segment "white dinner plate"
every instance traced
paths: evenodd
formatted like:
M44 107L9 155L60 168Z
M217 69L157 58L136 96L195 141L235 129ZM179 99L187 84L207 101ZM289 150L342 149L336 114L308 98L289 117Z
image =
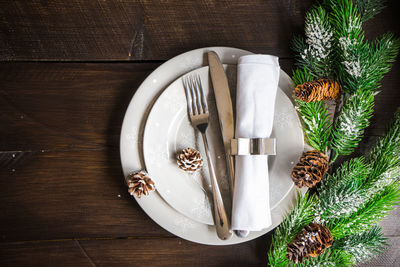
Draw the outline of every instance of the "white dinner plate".
M143 150L146 169L157 185L157 190L164 199L168 203L179 212L191 219L206 224L213 225L211 184L208 169L205 158L203 168L198 172L190 174L178 168L176 161L176 154L186 147L192 147L200 150L202 155L205 155L201 135L192 126L188 117L185 93L181 76L163 91L153 106L147 120L143 140ZM270 205L273 210L294 185L290 176L293 167L293 163L297 161L303 150L303 136L302 131L298 126L298 117L292 103L282 90L278 88L276 99L273 130L271 136L277 140L277 156L269 156L270 184ZM224 149L221 137L214 96L209 78L209 67L202 67L187 74L200 76L209 107L210 119L207 135L219 184L223 195L228 213L231 209L231 200L225 162ZM236 65L225 65L230 87L232 92L231 96L236 96Z
M253 53L243 50L234 48L222 47L210 47L198 49L181 54L169 60L160 66L149 75L143 82L137 90L126 111L122 127L120 141L120 153L122 166L125 177L130 173L145 168L142 152L142 144L144 127L148 114L153 103L166 87L183 74L207 64L206 55L207 51L215 51L219 56L222 62L226 64L237 64L237 60L240 56L252 54ZM253 232L245 238L239 238L235 236L228 240L224 241L218 239L214 227L197 222L189 218L178 212L164 201L157 191L153 192L149 195L136 200L149 217L166 230L180 237L193 242L212 245L225 245L236 244L248 241L258 237L270 231L280 224L285 214L292 208L297 196L297 191L294 187L284 198L276 209L272 210L272 226L259 232ZM286 77L279 85L287 95L292 95L293 85L289 77L283 72L280 74Z

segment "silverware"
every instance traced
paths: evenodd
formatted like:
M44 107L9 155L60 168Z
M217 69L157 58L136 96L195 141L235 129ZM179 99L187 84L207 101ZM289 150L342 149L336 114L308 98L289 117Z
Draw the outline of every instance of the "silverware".
M229 228L229 224L222 198L216 177L209 149L206 133L209 121L209 113L207 103L201 83L200 76L195 77L191 76L189 77L184 77L183 82L186 94L188 111L192 125L201 132L208 163L213 193L214 213L214 218L217 234L220 239L225 240L229 239L232 234Z
M231 194L233 194L234 178L234 162L233 158L230 153L231 147L230 143L234 136L234 119L232 101L228 81L225 72L218 56L213 50L208 53L208 60L210 72L216 103L221 132L225 150L225 154L227 161L227 165L228 173L231 189Z
M208 53L208 61L210 70L210 74L213 86L214 94L216 99L216 103L221 132L225 150L225 155L227 162L228 175L230 183L232 199L233 199L234 175L234 159L231 155L231 141L234 137L234 119L232 101L227 77L222 64L218 56L213 50ZM241 230L234 230L235 234L239 237L246 237L249 233L249 231Z

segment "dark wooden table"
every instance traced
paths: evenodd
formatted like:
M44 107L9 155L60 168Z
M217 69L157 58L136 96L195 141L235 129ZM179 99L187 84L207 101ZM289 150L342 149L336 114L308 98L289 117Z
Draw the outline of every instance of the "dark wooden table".
M124 113L131 98L142 81L159 65L173 56L192 49L208 46L232 46L260 53L278 54L284 70L290 73L294 65L288 43L292 36L302 32L305 11L312 5L313 1L288 0L224 1L190 1L68 0L16 0L12 1L0 0L0 141L0 266L120 266L124 265L145 266L266 266L266 254L271 238L270 233L246 244L219 247L194 244L174 236L153 222L141 209L127 192L120 165L119 150L119 136ZM376 98L376 107L372 123L356 154L364 154L379 136L400 102L400 64L395 62L393 69L383 80L382 91ZM398 208L382 225L392 247L377 259L371 262L370 266L400 266L400 212ZM383 12L365 25L368 38L373 38L389 30L400 36L399 16L393 0Z

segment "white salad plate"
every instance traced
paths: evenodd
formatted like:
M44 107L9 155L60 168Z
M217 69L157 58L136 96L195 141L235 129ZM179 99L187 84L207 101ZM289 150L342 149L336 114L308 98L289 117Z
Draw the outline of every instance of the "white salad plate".
M202 140L199 132L193 128L188 117L186 97L181 76L163 91L154 104L149 114L145 128L143 142L143 152L146 169L156 184L157 190L166 202L178 211L189 218L201 223L213 225L212 198L211 186L207 163L205 158L203 168L194 174L190 174L178 168L176 161L177 153L188 147L196 148L204 155ZM303 150L303 136L302 131L298 126L298 117L292 103L282 90L278 88L276 99L273 130L271 136L277 140L277 151L276 156L269 156L270 204L272 211L291 190L294 184L290 177L294 162L297 161ZM214 96L209 78L209 67L203 67L187 73L187 75L200 77L209 107L210 121L207 134L219 185L223 195L228 214L231 209L231 202L228 179L226 172L224 149L219 126ZM232 94L230 95L235 96L236 80L236 65L224 65L226 70Z
M137 90L128 107L125 115L121 131L120 148L121 162L123 170L125 176L132 172L146 168L143 156L143 135L148 115L154 103L164 90L179 77L193 70L203 67L207 65L206 55L208 51L215 51L219 56L223 64L237 65L237 60L240 56L252 54L253 53L243 50L234 48L222 47L210 47L193 50L177 56L169 60L160 66L148 76ZM272 225L263 231L250 233L246 238L239 238L234 236L230 239L225 241L218 239L214 226L199 222L188 217L179 212L165 201L157 191L153 192L148 195L136 200L142 209L146 212L149 217L166 230L177 236L193 242L212 245L227 245L240 243L248 241L258 237L270 231L280 224L286 214L294 205L297 195L298 190L293 186L272 211ZM292 94L293 86L292 82L287 74L281 71L280 77L279 86L285 94L289 96ZM280 114L283 116L278 118L284 125L287 120L287 114ZM293 126L301 128L299 120L297 119ZM302 147L304 144L302 139L298 145ZM300 151L296 158L300 156Z

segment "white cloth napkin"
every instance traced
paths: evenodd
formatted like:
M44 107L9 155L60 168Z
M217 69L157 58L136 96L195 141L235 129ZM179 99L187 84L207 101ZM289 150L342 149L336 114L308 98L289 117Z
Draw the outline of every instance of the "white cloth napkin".
M274 114L276 93L278 85L280 69L277 57L269 55L249 55L240 57L238 63L237 76L236 117L236 138L268 138L272 130ZM235 179L233 200L232 221L232 230L238 230L259 231L268 227L272 224L270 211L269 194L268 155L252 155L250 156L236 156Z

